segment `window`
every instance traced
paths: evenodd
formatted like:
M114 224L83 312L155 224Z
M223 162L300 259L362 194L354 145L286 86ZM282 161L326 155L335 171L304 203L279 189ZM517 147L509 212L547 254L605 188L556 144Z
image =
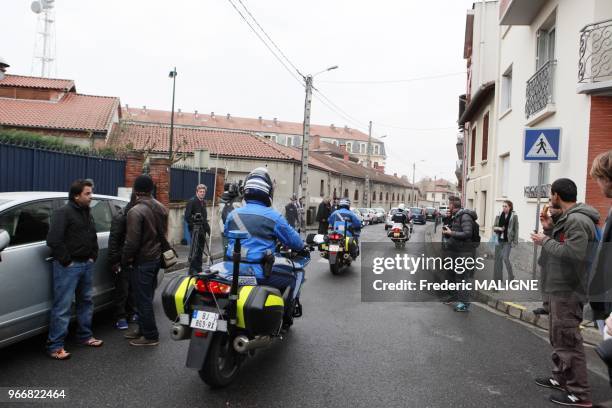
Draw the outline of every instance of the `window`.
M511 98L512 100L512 64L502 76L502 85L501 102L500 100L501 106L501 113L505 112L512 107Z
M405 194L402 194L402 201L405 201Z
M395 193L393 193L392 196L392 200L394 203L395 199Z
M277 143L282 145L286 145L286 136L284 135L279 135L281 134L277 135L276 140Z
M344 194L343 198L344 197L348 198L349 196L349 190L347 189L344 190Z
M291 136L287 136L287 146L292 146L293 144L293 137Z
M373 192L372 195L372 200L375 201L376 201L376 192Z
M365 143L361 143L360 146L360 153L362 154L366 154L366 145Z
M387 191L386 196L386 201L389 201L389 194Z
M375 155L379 155L379 145L374 145L374 153Z
M555 47L556 31L555 24L556 16L553 14L542 26L537 33L537 44L536 67L537 71L546 63L555 59Z
M500 157L500 181L499 185L501 186L501 197L509 197L509 178L510 171L509 167L510 163L509 158L509 154L504 156Z
M481 160L483 161L487 160L488 154L488 144L489 122L489 112L487 112L484 117L483 120L483 136L482 149Z
M337 191L335 187L334 186L333 194L333 198L336 199L337 197Z
M323 197L324 195L324 180L320 180L320 196Z
M354 193L354 200L357 200L355 201L359 200L359 191L356 189Z
M382 201L383 199L383 195L382 190L379 194L379 201L383 202Z
M107 200L92 200L90 207L91 211L91 215L93 216L96 229L97 233L110 231L112 216L110 209L109 204Z
M348 153L352 152L352 142L347 142L346 144L346 148L347 152L350 152Z
M538 163L530 163L530 175L529 186L538 186L538 167L539 167ZM550 183L550 170L549 163L543 163L543 170L542 185L546 185Z
M10 246L26 244L43 241L45 241L49 228L51 214L53 205L52 201L40 201L19 206L10 209L0 215L0 229L4 229L9 233L10 239Z
M475 166L475 155L476 149L475 151L476 143L476 139L477 135L476 128L473 128L472 131L471 143L470 162L470 166L473 167Z
M482 210L482 219L481 226L482 228L486 227L487 223L487 191L482 191L482 202L481 206Z
M445 200L446 198L446 194L443 193L442 196L442 200Z

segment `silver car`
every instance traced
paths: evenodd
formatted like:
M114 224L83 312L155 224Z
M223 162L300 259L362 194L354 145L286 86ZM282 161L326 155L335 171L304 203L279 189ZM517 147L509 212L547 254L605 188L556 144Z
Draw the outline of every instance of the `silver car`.
M50 310L52 305L52 260L49 249L46 245L46 237L52 212L67 202L67 193L43 192L18 192L14 193L0 193L0 300L0 348L46 331L48 327ZM91 205L91 210L96 226L99 248L99 255L95 265L93 300L96 311L112 305L114 286L114 278L107 263L107 253L110 228L113 215L127 204L127 200L112 196L94 195Z

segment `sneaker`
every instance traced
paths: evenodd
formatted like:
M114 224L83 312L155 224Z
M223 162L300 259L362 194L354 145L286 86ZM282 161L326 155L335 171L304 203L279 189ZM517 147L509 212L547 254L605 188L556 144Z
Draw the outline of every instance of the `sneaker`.
M124 338L129 339L139 339L137 338L141 337L140 328L138 327L134 328L136 329L131 329L127 331L124 335Z
M469 312L469 305L461 302L460 302L454 307L454 311L457 312Z
M122 318L123 319L119 319L115 324L115 327L119 330L127 330L128 328L128 323L126 319Z
M542 378L537 378L535 379L535 383L539 386L546 388L556 389L561 391L565 391L565 388L557 381L554 378L550 377L540 377Z
M147 339L144 337L139 337L139 338L132 340L129 344L133 346L156 346L160 343L158 339Z
M550 396L550 401L560 405L568 406L581 407L593 407L592 401L582 399L569 392L556 392Z
M549 313L546 309L542 308L538 308L532 311L536 315L548 315Z
M135 313L135 315L134 313L130 319L130 322L133 323L137 323L139 321L139 317L137 313Z

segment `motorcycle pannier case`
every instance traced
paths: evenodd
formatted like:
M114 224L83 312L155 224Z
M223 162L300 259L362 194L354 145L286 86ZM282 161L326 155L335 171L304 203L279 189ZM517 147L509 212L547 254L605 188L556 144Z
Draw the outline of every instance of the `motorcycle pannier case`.
M283 299L278 289L266 286L241 286L239 294L239 298L237 304L237 326L244 329L251 335L268 335L277 334L281 326L284 310L284 304Z
M172 278L164 288L161 295L163 308L166 315L171 321L175 321L178 315L185 313L189 313L189 311L185 309L185 304L188 296L192 293L192 289L196 282L196 278L192 276L177 276Z

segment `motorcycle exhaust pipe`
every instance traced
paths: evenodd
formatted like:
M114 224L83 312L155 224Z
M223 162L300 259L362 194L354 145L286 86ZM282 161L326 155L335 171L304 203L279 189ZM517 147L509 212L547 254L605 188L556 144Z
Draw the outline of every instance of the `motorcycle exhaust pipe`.
M347 260L350 258L350 254L348 253L344 253L343 256L344 259Z
M250 340L245 335L238 335L234 340L233 345L235 350L240 353L245 353L251 350L268 346L273 340L270 336L259 336L254 339Z
M191 337L191 329L190 327L179 324L174 324L171 329L171 338L176 341L183 340L187 339Z

